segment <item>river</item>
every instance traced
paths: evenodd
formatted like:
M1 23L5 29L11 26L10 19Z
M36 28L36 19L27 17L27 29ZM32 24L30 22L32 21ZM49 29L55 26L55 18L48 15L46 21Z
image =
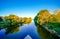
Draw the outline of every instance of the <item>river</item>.
M5 30L3 29L4 30L0 30L0 38L3 39L24 39L28 34L30 37L32 39L41 39L41 37L39 37L36 26L35 25L33 21L32 24L31 22L28 26L28 24L24 24L24 26L21 26L19 31L18 32L14 34L15 33L11 33L7 35L5 35ZM29 37L25 38L28 39Z

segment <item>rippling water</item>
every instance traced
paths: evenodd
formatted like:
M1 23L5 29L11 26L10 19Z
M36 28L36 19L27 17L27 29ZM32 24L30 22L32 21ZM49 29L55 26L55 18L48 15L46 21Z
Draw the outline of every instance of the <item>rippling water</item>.
M0 39L23 39L28 35L33 39L41 39L38 34L37 31L36 27L33 21L32 23L28 25L28 24L23 25L25 26L20 27L20 28L19 32L18 32L14 34L10 33L12 34L5 35L5 30L3 29L4 30L0 30ZM27 39L28 39L28 38L27 37Z

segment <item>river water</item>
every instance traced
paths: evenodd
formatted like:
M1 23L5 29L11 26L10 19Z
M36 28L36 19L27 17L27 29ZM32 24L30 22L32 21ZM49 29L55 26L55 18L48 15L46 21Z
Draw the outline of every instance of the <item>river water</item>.
M31 39L41 39L41 37L39 37L36 27L33 21L32 24L31 22L28 26L28 24L24 24L24 26L21 26L19 31L17 33L13 34L13 33L6 35L5 34L5 30L3 29L4 30L0 30L0 39L23 39L28 35L29 35ZM28 38L29 37L25 38L28 39Z

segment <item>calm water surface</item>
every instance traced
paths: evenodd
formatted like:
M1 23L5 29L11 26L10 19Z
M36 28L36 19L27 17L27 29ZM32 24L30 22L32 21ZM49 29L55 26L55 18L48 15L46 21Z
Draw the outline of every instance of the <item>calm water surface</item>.
M36 26L35 25L33 21L32 23L28 25L28 24L23 25L25 26L20 27L20 28L19 32L18 32L14 34L10 33L12 34L5 35L5 30L3 29L4 30L0 30L0 39L23 39L28 35L33 39L41 39L41 36L40 38L37 32ZM27 39L28 39L28 38L27 37Z

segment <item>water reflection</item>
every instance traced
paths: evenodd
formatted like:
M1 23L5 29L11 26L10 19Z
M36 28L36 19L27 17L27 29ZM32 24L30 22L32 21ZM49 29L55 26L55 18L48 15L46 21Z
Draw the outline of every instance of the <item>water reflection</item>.
M3 36L1 36L5 38L3 39L24 39L26 37L24 36L30 35L32 39L40 39L40 38L37 32L36 27L33 21L32 23L28 25L26 23L24 26L20 27L20 31L14 34L12 34L4 35L1 31L0 34L1 32Z

